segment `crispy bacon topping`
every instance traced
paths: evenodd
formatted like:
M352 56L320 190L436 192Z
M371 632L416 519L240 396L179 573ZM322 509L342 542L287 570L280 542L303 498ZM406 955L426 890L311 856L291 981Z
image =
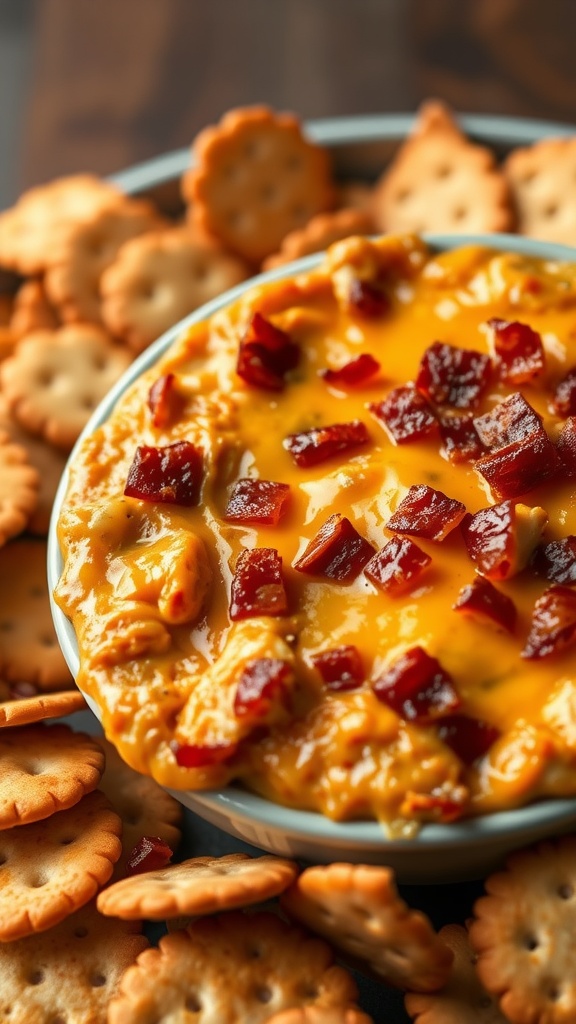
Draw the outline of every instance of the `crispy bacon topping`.
M282 574L282 560L275 548L253 548L255 549L242 551L238 557L231 587L230 618L234 621L259 616L279 616L287 613L287 599Z
M438 430L438 423L434 412L424 396L411 384L394 388L381 403L369 403L369 410L386 430L394 444L402 444L417 441L430 436Z
M327 689L333 691L346 691L359 688L364 681L365 677L361 656L357 648L353 645L346 645L311 655L310 660L321 676Z
M148 405L151 415L152 424L157 428L167 428L181 411L184 401L183 396L178 393L175 386L175 373L168 373L161 376L151 385L148 396Z
M520 392L515 392L496 405L491 411L479 417L475 417L473 422L482 444L491 452L496 451L535 435L543 431L542 419Z
M487 620L511 633L514 631L517 614L515 605L511 598L501 592L487 579L483 577L477 577L473 582L462 588L452 609L482 620Z
M182 744L175 740L170 743L170 747L174 755L176 762L180 767L189 768L200 768L212 766L228 760L234 755L237 745L224 743L199 745L195 744Z
M420 646L415 646L407 651L388 668L373 684L374 692L378 699L389 706L399 715L409 721L430 722L457 709L461 703L450 676L442 667L437 659L432 657Z
M576 590L563 585L553 585L547 589L535 603L529 633L521 656L526 659L538 659L557 654L576 643Z
M328 518L316 535L309 543L301 556L292 564L297 571L307 574L321 576L341 582L351 582L360 573L374 553L372 545L359 534L347 518L335 513Z
M420 537L441 542L462 520L466 514L466 509L464 504L425 484L411 486L407 494L386 524L387 528L392 531Z
M339 388L355 387L362 384L376 375L380 369L380 364L370 353L363 353L354 359L348 362L338 369L327 368L320 371L320 376L329 384Z
M390 300L382 288L374 282L353 278L351 282L348 298L348 303L350 311L368 319L376 319L381 317L390 310Z
M145 501L190 506L198 504L203 480L203 452L185 439L164 447L141 446L137 447L132 465L129 470L124 495Z
M481 441L489 450L488 454L482 456L476 461L475 468L487 481L497 498L505 499L518 497L543 483L557 472L559 464L558 454L543 427L541 418L520 393L516 392L498 405L490 412L473 420Z
M461 526L464 541L469 555L481 574L492 580L504 580L514 575L526 566L546 524L547 518L545 511L538 506L533 508L507 500L503 502L480 510L476 513L465 517Z
M161 869L169 863L173 855L172 849L159 837L143 836L132 850L127 861L126 872L128 876Z
M576 584L576 535L568 535L562 539L539 545L535 550L534 555L531 561L531 566L537 574L555 583L570 585Z
M299 346L291 339L289 335L256 312L244 336L240 342L236 372L249 385L268 390L277 391L282 390L285 384L285 375L297 366L300 356Z
M576 416L576 367L572 367L568 372L559 382L554 391L551 404L552 409L555 414L560 417Z
M285 511L291 489L288 484L268 480L248 478L240 478L233 486L224 514L224 518L231 522L264 524L276 526Z
M430 556L416 545L409 537L398 537L394 536L369 560L364 569L364 574L380 589L392 595L402 593L415 583L425 569L431 562Z
M491 372L491 361L488 356L477 351L458 348L447 343L436 341L425 350L416 376L416 386L434 405L449 406L461 409L471 409L476 407L490 380Z
M236 693L234 699L234 712L238 717L249 716L256 718L264 718L269 712L273 704L277 702L286 692L292 676L292 669L283 660L272 658L257 658L247 662L239 678Z
M491 329L494 352L498 360L499 374L501 379L509 384L516 385L531 381L542 373L545 367L545 354L540 334L535 331L528 325L515 321L511 322L493 317L487 323Z
M294 461L298 466L305 468L318 464L334 456L367 444L370 439L368 431L363 421L356 420L348 423L339 423L317 428L287 436L283 442L283 447L291 454Z
M478 459L485 451L474 425L474 421L472 415L452 415L439 418L440 434L443 442L441 452L444 457L455 464Z
M572 478L576 476L576 416L571 416L566 421L558 438L556 449L558 458L560 462L561 469L565 476Z
M440 739L455 752L458 757L467 765L472 765L474 761L485 754L500 735L500 731L494 726L482 720L461 714L447 715L438 723L437 732Z

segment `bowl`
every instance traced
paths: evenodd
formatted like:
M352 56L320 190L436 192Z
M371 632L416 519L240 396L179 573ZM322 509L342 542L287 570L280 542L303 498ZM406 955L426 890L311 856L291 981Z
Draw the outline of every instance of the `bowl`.
M172 792L177 799L207 821L243 841L270 852L316 863L343 860L392 866L401 882L446 882L485 876L507 853L543 837L572 830L576 823L576 799L547 799L531 805L450 824L425 824L413 839L389 839L379 824L373 821L334 822L314 812L296 810L273 803L234 784L219 791ZM109 417L118 399L141 373L152 366L182 332L234 301L253 285L270 282L311 270L322 260L318 253L249 280L223 294L178 323L140 355L93 414L70 457L72 461L80 443ZM488 236L425 236L425 241L438 253L458 245L479 244L551 260L576 261L576 250L510 235ZM66 490L68 474L66 470L56 496L48 544L48 580L51 594L61 574L62 562L55 528ZM70 670L76 677L79 663L77 643L71 623L53 602L52 608L57 635ZM90 698L86 699L98 717L98 709Z

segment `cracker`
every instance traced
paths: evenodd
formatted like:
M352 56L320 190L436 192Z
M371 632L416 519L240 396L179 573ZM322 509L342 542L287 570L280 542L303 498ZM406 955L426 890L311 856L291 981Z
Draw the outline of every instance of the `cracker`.
M217 245L195 239L184 229L176 229L150 233L128 242L121 248L115 261L104 273L101 281L102 317L109 330L128 344L133 351L141 351L170 327L199 306L242 281L249 275L246 264Z
M108 1002L115 993L120 976L149 944L138 924L105 919L95 911L94 903L90 902L50 930L27 937L8 944L0 944L0 1020L12 1024L104 1024Z
M4 830L38 821L71 807L98 786L104 767L103 752L94 738L79 732L74 732L65 724L42 725L38 724L15 729L0 729L0 829Z
M449 109L438 101L430 100L420 108L414 131L402 145L392 162L375 185L373 208L379 228L386 232L423 231L464 232L488 232L509 230L513 224L512 210L506 178L496 164L494 155L488 148L472 143L460 130Z
M230 110L216 126L205 128L195 139L192 149L195 164L182 177L182 189L185 200L192 203L192 220L219 239L231 250L256 265L276 251L288 233L304 226L311 217L333 206L334 192L328 151L305 138L299 119L292 115L276 113L264 105Z
M367 235L373 233L375 229L373 218L367 211L358 209L343 209L316 215L305 226L290 233L285 237L278 252L267 258L263 265L263 270L269 270L309 254L322 251L334 243L352 235Z
M87 705L82 694L77 689L54 693L30 696L25 698L0 701L0 728L12 727L37 723L52 718L60 718L86 709Z
M58 643L51 614L46 574L47 547L45 541L27 538L13 540L0 550L0 678L11 684L27 683L42 692L66 689L74 684ZM20 691L21 695L30 695L30 690Z
M441 987L447 979L452 959L452 952L436 935L427 917L421 912L410 909L398 895L392 871L384 867L334 863L329 865L307 868L281 897L282 908L311 929L330 938L337 947L368 966L376 976L398 987L419 991L433 991Z
M574 970L574 936L576 932L576 836L568 836L554 841L544 842L509 856L505 870L490 875L485 882L486 893L474 905L475 919L469 928L470 942L478 957L476 968L481 981L489 992L499 998L502 1011L513 1024L554 1024L576 1019L576 976Z
M192 858L178 864L126 878L107 888L98 898L98 908L102 914L129 919L163 920L180 915L200 916L226 910L238 909L276 896L293 882L298 872L296 862L272 856L251 857L241 852L220 857L207 856Z
M448 925L439 930L439 936L452 951L454 958L448 981L441 991L430 993L406 993L405 1004L408 1014L420 1024L506 1024L506 1019L499 1009L496 1000L489 996L480 982L475 969L476 957L471 950L466 929L459 925Z
M576 137L564 138L547 138L528 146L514 149L505 160L503 169L509 184L516 213L519 233L532 237L576 246Z
M0 365L0 384L11 412L25 429L44 438L65 451L69 451L97 405L131 362L129 354L113 342L106 332L97 325L75 324L64 326L54 331L38 331L29 335L19 343L14 354Z
M29 462L38 473L40 482L35 507L26 524L26 531L41 536L47 536L55 495L66 464L66 455L41 438L35 436L23 429L10 412L4 397L0 392L0 431L6 431L13 442L25 450Z
M356 985L349 972L334 964L331 948L319 939L308 936L300 929L287 924L274 914L232 912L197 920L182 930L163 937L157 949L146 950L121 979L118 995L109 1006L108 1024L140 1024L144 1019L157 1022L185 1019L189 1014L196 1024L246 1024L260 1024L284 1009L309 1005L341 1006L354 1001L357 995Z
M34 331L45 329L53 330L60 326L61 321L56 311L49 301L42 278L23 281L16 294L10 324L10 328L15 338L19 339Z
M15 536L24 530L37 504L40 479L37 470L30 464L26 450L21 446L13 442L9 434L0 429L0 546L4 545L8 539Z
M268 1020L267 1024L373 1024L373 1019L356 1007L352 1006L321 1006L317 1005L290 1009L276 1014Z
M75 806L53 815L45 821L5 831L0 836L0 941L9 942L51 928L89 901L109 878L121 849L121 822L102 793L95 791L86 796Z

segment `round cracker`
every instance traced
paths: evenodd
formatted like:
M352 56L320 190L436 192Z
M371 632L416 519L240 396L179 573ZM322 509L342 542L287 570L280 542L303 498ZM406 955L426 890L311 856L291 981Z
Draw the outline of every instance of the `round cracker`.
M141 919L162 920L181 915L200 916L224 910L237 909L275 897L293 882L298 872L297 864L292 861L268 855L255 858L241 852L220 857L207 856L192 858L181 863L120 880L100 894L97 905L101 913L126 919Z
M34 331L43 329L54 330L60 325L60 320L55 310L47 297L43 280L34 278L25 281L21 284L15 296L13 310L10 322L10 328L15 337L19 339Z
M526 147L518 147L511 152L503 164L503 170L510 186L518 223L518 231L525 236L576 246L576 137L564 138L547 138Z
M15 825L22 826L46 818L79 802L83 796L97 787L104 768L104 755L96 740L82 733L74 732L65 724L42 725L38 724L15 729L0 730L0 829L5 830Z
M329 865L307 868L281 897L282 908L309 928L329 938L337 947L368 966L376 976L397 987L426 992L441 988L448 976L453 957L451 950L439 939L427 917L420 911L411 910L398 895L391 869L377 866L334 863Z
M162 938L157 949L146 950L123 976L118 993L109 1006L108 1024L140 1024L144 1020L153 1020L156 1024L184 1018L187 1010L197 1024L205 1024L217 1020L223 1024L262 1024L274 1014L291 1007L316 1004L343 1006L356 1000L358 990L350 973L333 964L333 952L325 942L307 935L301 929L288 925L275 914L232 912L195 921L182 931L174 932Z
M21 446L14 443L8 433L0 430L0 547L8 540L24 530L37 504L40 479L37 470L30 464L26 450Z
M82 694L76 690L71 690L47 694L40 694L20 699L0 700L0 728L12 727L37 723L52 718L60 718L86 709L87 705Z
M290 1009L276 1014L268 1020L267 1024L373 1024L373 1019L355 1006L321 1006L317 1005Z

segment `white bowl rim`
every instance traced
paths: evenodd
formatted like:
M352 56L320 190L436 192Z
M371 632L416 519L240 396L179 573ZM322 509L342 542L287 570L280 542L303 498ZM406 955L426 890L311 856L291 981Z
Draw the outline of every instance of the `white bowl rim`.
M576 824L576 798L549 798L510 810L496 812L447 824L424 824L414 838L389 838L377 820L336 822L318 813L286 807L263 798L238 786L231 785L217 791L189 791L196 805L212 809L224 817L254 822L272 830L287 831L320 843L340 843L343 848L349 847L413 852L416 848L431 849L487 843L536 829L543 834L550 826L558 829L572 821ZM75 634L71 623L53 600L53 593L62 569L62 559L57 539L57 523L68 485L68 466L85 439L109 417L118 399L144 371L154 365L176 339L193 325L207 319L219 310L232 303L252 287L307 272L321 264L323 253L315 253L247 280L200 307L168 330L137 357L95 410L71 452L55 497L48 538L47 567L50 602L56 633L66 661L74 678L78 675L79 660ZM422 238L433 250L442 251L465 245L482 245L496 250L513 252L553 262L576 262L576 248L505 233L499 234L423 234ZM87 702L99 719L96 702L85 694Z

